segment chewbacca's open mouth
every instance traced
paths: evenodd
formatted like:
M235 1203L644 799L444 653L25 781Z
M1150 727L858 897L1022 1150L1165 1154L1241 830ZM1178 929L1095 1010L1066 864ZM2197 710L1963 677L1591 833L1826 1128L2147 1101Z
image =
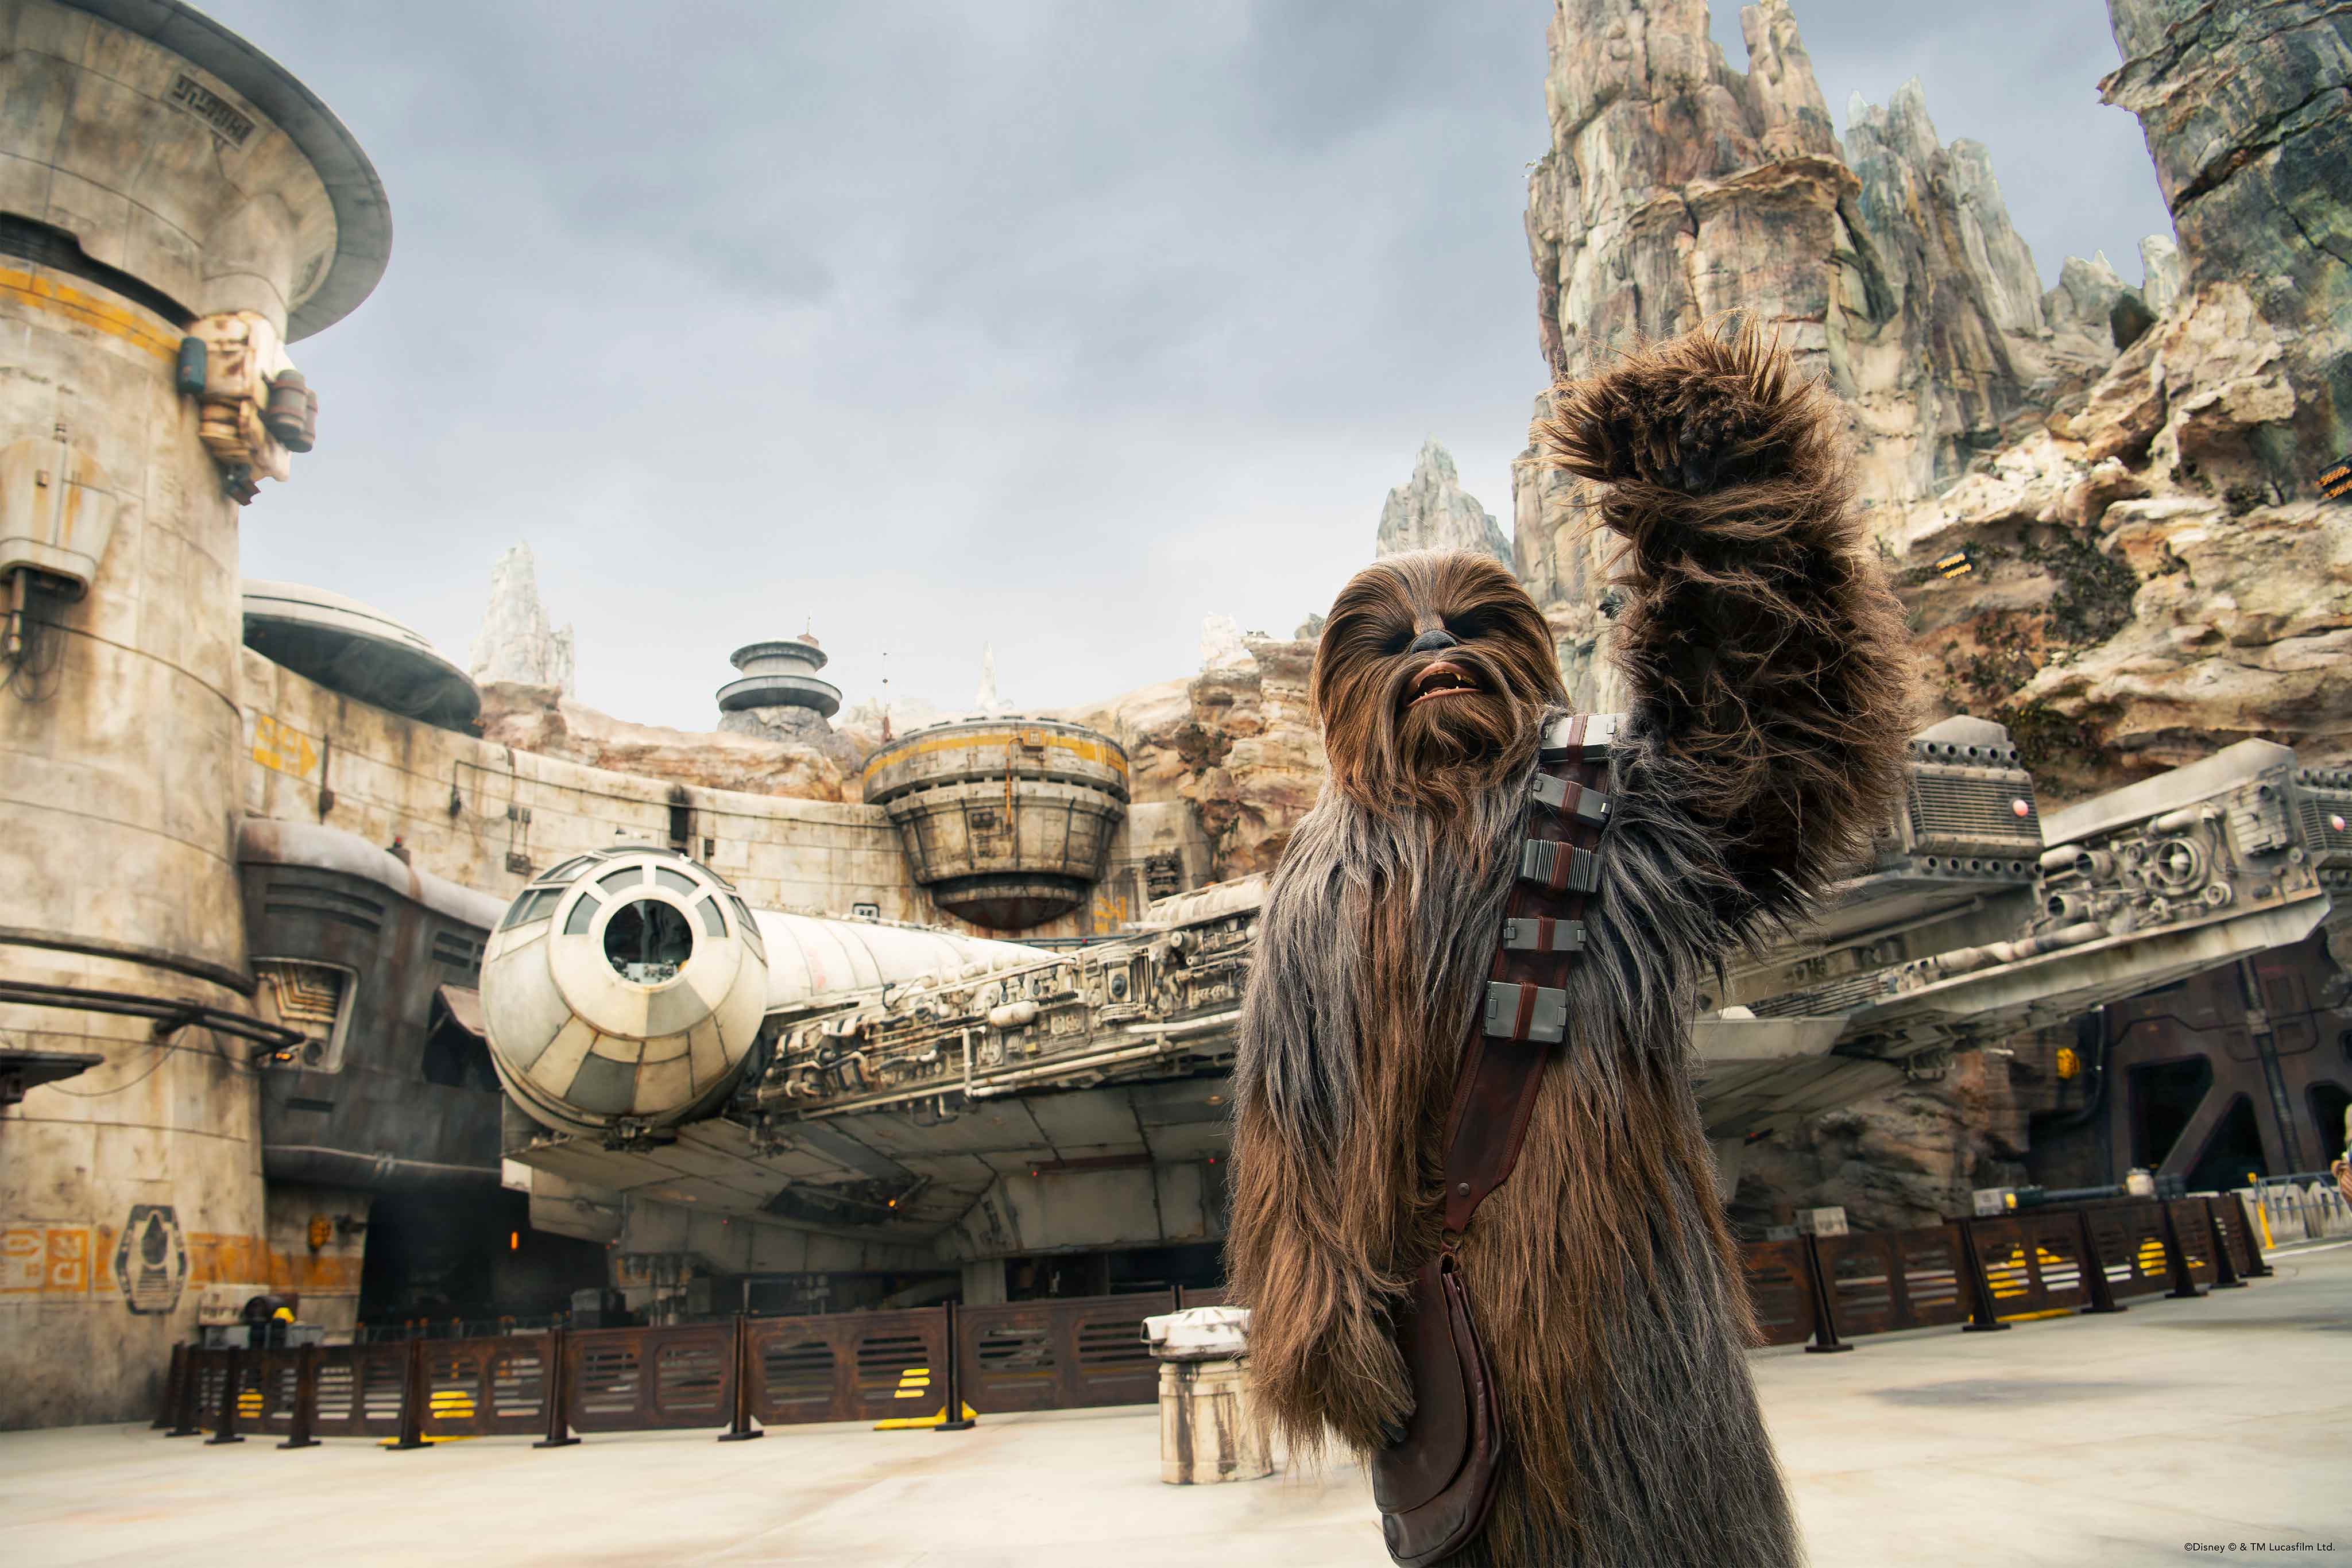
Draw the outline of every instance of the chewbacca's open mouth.
M1442 661L1430 665L1414 677L1409 687L1410 698L1409 706L1415 706L1423 701L1456 695L1475 694L1482 689L1474 675L1461 666Z

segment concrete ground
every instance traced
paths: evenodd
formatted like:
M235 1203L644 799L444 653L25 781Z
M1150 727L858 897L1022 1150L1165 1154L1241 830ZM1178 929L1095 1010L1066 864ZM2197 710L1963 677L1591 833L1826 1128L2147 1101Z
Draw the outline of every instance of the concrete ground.
M352 1440L286 1453L263 1437L220 1449L131 1427L0 1434L0 1561L16 1568L70 1564L542 1564L794 1563L814 1568L1377 1567L1386 1562L1360 1471L1182 1489L1158 1482L1156 1413L1139 1408L992 1418L961 1435L835 1426L777 1429L762 1441L722 1446L702 1432L594 1437L564 1451L535 1452L524 1438L480 1440L399 1454ZM2352 1559L2352 1243L2273 1254L2277 1277L2194 1302L2141 1299L2123 1316L2024 1322L1996 1335L1938 1330L1867 1339L1848 1355L1761 1352L1754 1365L1817 1568L2007 1564L2121 1564Z

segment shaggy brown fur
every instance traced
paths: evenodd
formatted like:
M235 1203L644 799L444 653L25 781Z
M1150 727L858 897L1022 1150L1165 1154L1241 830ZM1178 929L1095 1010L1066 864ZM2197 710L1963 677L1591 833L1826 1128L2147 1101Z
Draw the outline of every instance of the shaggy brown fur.
M1495 1514L1462 1564L1784 1564L1800 1554L1741 1352L1752 1332L1689 1079L1689 1026L1698 985L1729 946L1791 917L1863 848L1895 798L1909 722L1901 613L1863 552L1831 401L1753 334L1692 336L1636 353L1600 378L1559 391L1547 439L1558 462L1607 486L1598 517L1625 539L1618 656L1634 694L1614 763L1592 949L1570 971L1571 1036L1548 1066L1516 1176L1480 1209L1461 1251L1507 1423L1506 1469ZM1389 1316L1436 1243L1441 1123L1512 879L1538 726L1562 703L1549 637L1531 601L1497 565L1473 557L1423 555L1379 562L1342 591L1319 645L1313 691L1333 762L1330 786L1295 835L1269 892L1241 1032L1229 1260L1234 1299L1254 1307L1252 1361L1258 1406L1298 1449L1325 1437L1368 1453L1404 1427L1412 1397ZM1437 654L1406 650L1415 632L1441 624L1461 642L1442 656L1475 674L1478 692L1412 706L1412 682Z

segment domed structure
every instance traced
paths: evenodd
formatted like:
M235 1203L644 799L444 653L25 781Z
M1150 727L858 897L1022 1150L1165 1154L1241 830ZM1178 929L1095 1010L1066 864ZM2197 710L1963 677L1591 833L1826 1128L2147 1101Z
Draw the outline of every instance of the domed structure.
M601 1134L630 1124L656 1128L709 1108L728 1091L761 1027L768 998L767 955L757 920L735 891L709 870L667 849L634 846L577 857L538 877L512 904L484 954L480 989L486 1034L497 1076L534 1118L557 1130Z
M914 878L943 910L989 929L1017 930L1036 926L1077 906L1100 878L1111 840L1124 817L1129 796L1129 760L1123 749L1108 736L1072 723L1013 716L952 721L911 732L871 755L864 773L865 800L886 808L898 828Z
M480 694L472 680L415 632L359 601L329 591L284 582L247 580L242 584L244 643L271 661L329 689L396 714L445 728L469 730L480 714Z
M841 691L814 675L829 660L814 636L805 634L791 639L757 643L737 649L730 657L742 676L720 688L716 696L722 714L758 708L801 707L812 710L820 717L829 718L841 708Z

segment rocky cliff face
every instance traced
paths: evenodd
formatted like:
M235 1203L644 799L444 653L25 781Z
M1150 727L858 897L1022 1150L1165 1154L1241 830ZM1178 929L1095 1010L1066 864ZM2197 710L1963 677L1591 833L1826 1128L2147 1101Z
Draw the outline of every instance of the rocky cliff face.
M1375 554L1381 557L1419 549L1460 549L1488 554L1507 566L1512 564L1511 548L1494 517L1461 488L1454 462L1445 449L1433 439L1424 443L1409 483L1389 491L1376 535Z
M1791 1130L1746 1145L1728 1207L1735 1223L1759 1228L1789 1224L1796 1209L1842 1205L1854 1230L1883 1231L1934 1223L1947 1216L1969 1213L1975 1187L2018 1185L2024 1179L2031 1109L2008 1057L1970 1051L1956 1057L1944 1079L1898 1088L1802 1121Z
M1914 614L1940 706L2009 722L2056 800L2094 792L2260 733L2334 762L2352 745L2352 722L2327 672L2352 625L2341 516L2311 500L2311 476L2351 444L2352 206L2335 195L2352 136L2345 75L2352 12L2312 0L2234 7L2179 0L2113 0L2125 66L2103 84L2109 99L2141 113L2180 236L2146 242L2138 289L2105 261L2071 259L2045 295L1979 145L1941 141L1915 81L1880 108L1855 100L1843 145L1834 138L1785 0L1744 11L1751 69L1726 66L1696 0L1558 0L1551 35L1551 148L1531 178L1528 221L1545 356L1559 374L1583 374L1636 333L1678 332L1734 306L1763 317L1851 409L1862 497ZM1529 449L1515 469L1516 566L1552 623L1572 694L1594 708L1620 704L1605 668L1604 568L1570 488Z
M516 748L620 771L700 786L830 801L860 800L857 764L862 756L852 740L828 732L824 745L730 731L689 732L629 723L570 701L553 685L492 681L482 684L484 738ZM806 710L756 710L788 714Z
M1897 528L1903 507L1956 481L1979 455L2021 434L2113 357L2089 332L2053 332L2027 248L2012 229L1981 146L1940 142L1916 84L1906 84L1884 110L1855 104L1846 145L1839 144L1786 0L1767 0L1742 12L1751 68L1734 71L1710 39L1702 0L1557 0L1547 87L1553 143L1531 177L1527 225L1538 285L1540 347L1555 375L1575 377L1600 366L1635 336L1675 334L1735 308L1775 327L1803 365L1841 392L1852 412L1864 502ZM1604 570L1569 486L1540 468L1530 447L1515 471L1516 566L1556 628L1564 670L1580 704L1613 703L1599 649L1606 627L1595 611Z
M2313 476L2352 446L2352 204L2340 193L2352 157L2352 7L2325 0L2109 0L2124 66L2101 84L2106 99L2140 115L2179 238L2144 241L2137 288L2105 260L2070 258L2047 293L2007 216L1981 147L1941 141L1916 83L1879 108L1855 101L1843 145L1832 135L1785 0L1743 12L1751 69L1731 71L1710 44L1696 0L1556 0L1549 86L1553 145L1531 178L1528 220L1544 357L1558 376L1588 372L1633 334L1674 333L1734 306L1759 314L1846 400L1873 527L1911 612L1937 704L2008 723L2053 802L2112 788L2253 735L2281 740L2321 766L2352 757L2352 533L2345 508L2315 498ZM2028 1127L2005 1058L1964 1053L1944 1082L1909 1085L1750 1146L1735 1212L1762 1224L1814 1203L1842 1202L1868 1228L1916 1223L1963 1206L1969 1187L2014 1178ZM1515 468L1516 566L1552 623L1571 691L1585 706L1620 706L1606 668L1605 565L1578 528L1577 496L1528 451Z
M2280 368L2295 392L2295 413L2259 444L2267 479L2284 496L2308 495L2317 468L2352 449L2352 203L2345 195L2352 158L2352 9L2336 0L2109 0L2110 18L2124 64L2100 84L2105 99L2138 115L2179 242L2186 288L2192 293L2235 285L2282 341Z
M1055 716L1100 728L1120 739L1130 754L1132 797L1139 802L1181 800L1191 805L1211 846L1213 881L1271 871L1300 817L1311 807L1328 769L1319 735L1311 719L1308 691L1315 645L1312 640L1277 639L1252 633L1204 641L1203 668L1192 679L1164 683L1093 706L1066 710Z
M860 745L855 737L836 732L824 717L811 709L795 706L777 706L737 710L721 714L718 726L719 733L740 736L793 749L809 750L831 758L845 776L855 777L870 747Z
M551 687L568 699L574 688L572 628L552 629L537 589L534 559L529 546L518 544L502 554L493 565L489 602L481 629L471 645L468 669L478 683L508 683Z
M2126 64L2102 84L2108 99L2139 112L2180 239L2145 245L2144 326L2078 405L2060 405L2041 430L1982 459L1958 483L1909 507L1891 544L1948 708L1990 714L2010 724L2053 796L2089 793L2256 735L2292 745L2311 764L2339 764L2352 753L2352 713L2340 670L2352 643L2352 533L2342 507L2315 498L2313 476L2352 443L2352 220L2339 190L2352 148L2352 10L2293 3L2245 6L2116 0L2110 10ZM2059 288L2090 316L2118 279L2071 261ZM1958 558L1969 570L1948 578L1936 564Z

